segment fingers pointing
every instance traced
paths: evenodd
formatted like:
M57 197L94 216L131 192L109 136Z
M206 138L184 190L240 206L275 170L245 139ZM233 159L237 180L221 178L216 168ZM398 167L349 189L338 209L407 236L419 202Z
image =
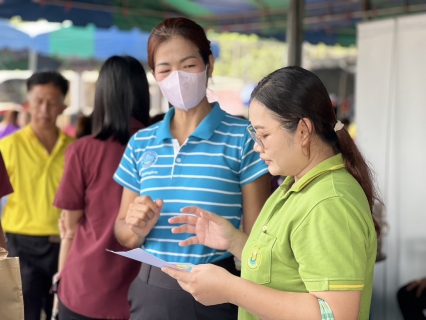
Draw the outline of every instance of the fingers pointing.
M204 210L196 206L189 206L181 209L181 212L184 213L188 213L193 214L197 216L200 216L200 213Z
M198 217L187 215L180 215L169 219L168 222L172 224L196 224Z
M180 242L179 245L183 247L186 246L188 246L198 244L200 243L198 237L194 236L194 237L189 238Z

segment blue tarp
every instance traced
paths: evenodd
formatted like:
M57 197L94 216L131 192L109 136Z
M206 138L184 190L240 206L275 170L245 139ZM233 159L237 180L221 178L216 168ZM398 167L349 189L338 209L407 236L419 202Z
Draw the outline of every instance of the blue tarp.
M105 60L112 55L129 55L134 57L141 61L147 62L147 46L149 33L140 31L139 29L134 29L130 31L123 31L114 27L107 29L94 28L93 25L89 27L72 27L94 35L93 42L89 44L92 48L90 56L85 57L101 60ZM40 54L47 56L56 56L64 58L69 57L69 54L61 55L57 48L58 44L56 42L56 50L52 50L52 35L57 34L58 30L42 34L32 38L29 35L14 28L5 20L0 20L0 50L7 48L10 50L26 50L31 49ZM212 42L212 50L216 59L219 55L219 46ZM66 38L62 40L67 44L75 43L76 39L70 39ZM75 45L75 51L78 52L79 48ZM80 57L77 53L76 57Z
M74 7L72 7L72 2L81 2L78 0L69 1L69 7L61 5L45 5L43 0L38 1L28 0L2 0L0 3L0 17L5 18L9 18L19 15L23 21L36 21L42 18L44 18L51 22L62 22L66 20L72 21L75 26L85 26L89 23L92 23L101 28L108 28L113 25L113 16L111 12L92 10L86 10ZM99 4L102 5L114 5L113 0L90 0L89 2L93 5Z
M147 61L147 46L149 35L149 33L144 32L134 29L130 32L120 31L114 27L108 30L104 29L96 29L95 33L94 48L94 57L100 60L104 60L113 55L130 55L142 61Z
M122 29L128 29L135 25L144 30L150 30L164 18L183 15L191 18L207 28L215 27L225 32L229 26L234 31L250 34L254 33L264 36L285 40L285 26L281 23L286 20L286 10L288 6L288 0L182 0L178 1L166 0L129 0L125 1L109 0L74 0L70 1L38 0L0 0L0 17L7 18L17 15L21 16L22 20L33 21L43 18L53 22L61 22L65 20L71 20L74 26L85 26L90 23L99 28L109 28L114 25ZM363 0L348 1L330 0L305 0L305 18L320 18L306 25L305 40L312 43L324 42L331 45L342 41L347 46L347 38L351 36L351 43L355 42L355 24L361 20L359 13L363 11ZM382 0L383 5L388 6L392 5L399 6L396 0ZM352 16L353 12L357 11L358 15ZM326 19L329 15L333 19Z
M27 34L16 29L10 26L6 21L0 20L0 50L5 49L15 50L19 50L30 49L32 41L31 37Z

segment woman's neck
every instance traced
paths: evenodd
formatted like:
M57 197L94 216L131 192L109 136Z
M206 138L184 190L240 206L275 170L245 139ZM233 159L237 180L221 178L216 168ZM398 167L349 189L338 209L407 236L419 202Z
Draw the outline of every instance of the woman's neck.
M205 117L209 114L212 109L212 107L205 97L200 103L199 105L187 111L178 109L175 109L175 114L171 121L170 128L172 136L176 138L181 146L186 140L195 130Z
M301 172L294 176L294 183L296 183L307 173L312 169L322 162L334 156L335 154L332 147L322 142L320 142L311 145L310 156L308 160L307 159L307 164Z

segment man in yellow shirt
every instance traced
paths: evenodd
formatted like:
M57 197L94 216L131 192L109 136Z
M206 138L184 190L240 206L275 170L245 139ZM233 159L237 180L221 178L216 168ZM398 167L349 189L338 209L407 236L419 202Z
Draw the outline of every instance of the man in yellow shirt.
M8 248L10 256L18 256L20 260L23 290L25 320L39 320L42 308L50 320L53 301L53 295L49 293L53 276L57 270L59 250L59 235L58 222L60 211L53 206L53 200L63 172L65 149L73 140L58 129L56 125L57 118L65 108L64 100L68 90L68 81L60 74L56 72L40 72L32 75L27 81L28 100L23 104L31 116L30 124L19 131L1 140L0 147L14 191L9 197L5 206L2 219L3 228L6 234Z

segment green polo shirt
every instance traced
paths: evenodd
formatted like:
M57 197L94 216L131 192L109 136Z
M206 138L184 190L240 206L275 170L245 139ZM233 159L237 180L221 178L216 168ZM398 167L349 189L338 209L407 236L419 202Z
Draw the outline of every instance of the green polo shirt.
M368 319L372 292L373 274L377 248L377 238L367 198L360 185L344 166L342 155L338 154L320 163L294 184L294 177L288 177L267 201L253 227L242 254L242 277L277 290L291 292L303 292L349 290L361 290L362 294L359 319ZM258 319L240 307L239 320Z

